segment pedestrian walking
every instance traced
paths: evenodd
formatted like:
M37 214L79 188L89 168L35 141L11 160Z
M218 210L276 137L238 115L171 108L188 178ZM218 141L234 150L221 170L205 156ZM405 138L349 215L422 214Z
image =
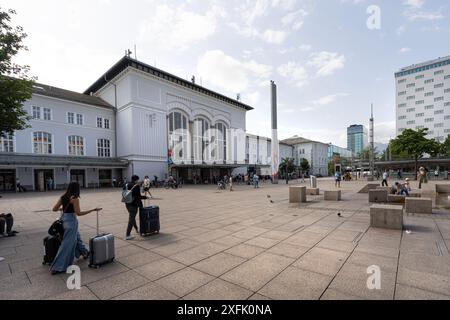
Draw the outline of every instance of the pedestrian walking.
M149 189L150 189L151 183L151 182L148 176L145 176L143 183L143 185L144 195L147 196L147 193L151 198L153 197Z
M341 184L341 175L340 171L336 171L335 176L335 187L339 187L339 188L341 187L340 182Z
M83 216L95 211L101 211L103 208L96 208L85 211L81 211L80 204L80 187L78 182L70 182L66 191L58 200L52 210L56 212L62 209L61 219L63 223L64 233L63 239L53 262L50 268L52 275L61 273L65 273L68 267L73 264L74 259L82 256L84 259L88 259L90 253L83 243L79 233L77 216Z
M142 200L149 198L146 196L142 196L138 182L140 177L134 174L131 179L131 183L126 184L123 189L125 191L131 191L132 197L130 202L125 202L126 208L129 214L128 224L126 232L126 240L131 240L135 237L131 236L131 232L134 226L136 233L140 233L139 232L136 222L136 216L138 212L143 206Z
M383 173L382 187L383 186L389 187L388 186L388 180L387 182L388 176L389 176L387 171L385 170Z

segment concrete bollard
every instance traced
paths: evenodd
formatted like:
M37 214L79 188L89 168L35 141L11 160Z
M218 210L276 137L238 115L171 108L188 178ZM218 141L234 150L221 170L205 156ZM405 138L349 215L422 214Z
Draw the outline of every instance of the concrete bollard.
M292 203L305 203L306 201L306 187L304 186L290 186L289 189L289 202Z

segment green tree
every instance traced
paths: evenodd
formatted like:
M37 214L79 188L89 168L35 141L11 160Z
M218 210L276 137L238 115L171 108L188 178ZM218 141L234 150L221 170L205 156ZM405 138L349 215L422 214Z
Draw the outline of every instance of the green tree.
M413 158L415 162L415 166L416 178L417 180L418 161L424 154L428 154L435 155L439 149L439 145L436 141L425 138L428 132L428 128L423 128L416 131L411 129L407 129L402 132L397 138L391 141L392 152L397 153L405 153Z
M286 157L288 158L283 158L279 166L279 172L283 175L284 175L286 180L286 184L288 184L289 174L295 171L294 159L292 158Z
M300 163L300 167L303 172L309 171L310 167L309 163L307 159L303 158Z
M28 127L27 122L30 118L23 108L23 102L32 97L32 87L35 80L28 76L29 66L16 64L12 60L14 56L18 54L20 50L28 50L22 43L27 35L23 32L23 28L19 26L15 27L11 26L11 16L17 13L13 10L4 11L0 6L0 133L12 133L16 130L20 130Z
M370 160L370 151L371 153L370 147L366 147L358 154L358 158L362 160ZM374 158L377 159L379 155L379 153L376 146L375 148L374 146Z
M334 175L335 173L335 165L333 161L330 161L328 164L328 172L330 175Z
M450 135L448 135L446 139L442 144L441 147L441 154L446 156L450 156Z

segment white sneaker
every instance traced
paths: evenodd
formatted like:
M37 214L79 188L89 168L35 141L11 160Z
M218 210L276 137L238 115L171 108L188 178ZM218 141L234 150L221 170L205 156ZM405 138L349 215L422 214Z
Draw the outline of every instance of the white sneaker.
M132 235L128 236L124 239L127 240L133 240L134 238L134 236L130 236Z

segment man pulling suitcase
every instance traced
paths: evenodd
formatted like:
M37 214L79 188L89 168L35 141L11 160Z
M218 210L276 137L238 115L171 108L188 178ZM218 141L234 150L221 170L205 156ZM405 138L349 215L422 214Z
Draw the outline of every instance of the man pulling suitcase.
M126 233L126 240L131 240L135 238L131 234L131 230L134 228L138 234L139 232L136 222L136 217L138 210L143 208L142 200L150 198L142 195L141 192L139 183L139 176L133 175L131 179L131 183L127 183L123 188L122 195L122 200L125 204L129 215L129 219L127 228Z

